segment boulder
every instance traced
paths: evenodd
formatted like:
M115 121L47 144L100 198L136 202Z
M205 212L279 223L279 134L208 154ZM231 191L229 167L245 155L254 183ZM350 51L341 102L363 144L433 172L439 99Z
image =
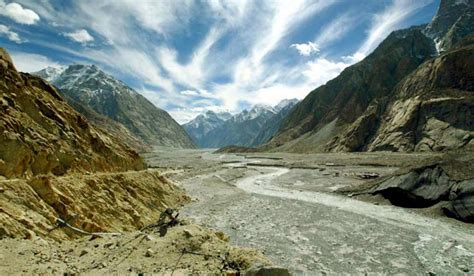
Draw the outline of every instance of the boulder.
M474 222L474 179L470 179L468 180L462 181L455 184L452 188L449 195L450 202L443 210L447 215L463 221L470 222Z
M288 269L275 266L266 266L259 264L255 264L244 273L245 276L287 276L291 275Z
M451 188L455 182L451 180L440 166L429 166L427 167L419 168L405 174L393 176L380 184L373 192L373 194L381 194L395 205L406 207L428 207L442 200L448 199Z

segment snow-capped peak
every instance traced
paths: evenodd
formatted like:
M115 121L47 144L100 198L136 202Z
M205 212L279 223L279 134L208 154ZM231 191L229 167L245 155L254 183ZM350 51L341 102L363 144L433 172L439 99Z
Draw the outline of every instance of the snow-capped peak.
M282 110L288 106L292 106L299 102L297 98L296 100L295 98L293 99L285 99L281 101L275 106L274 105L274 110L278 112Z
M39 76L49 81L62 90L69 90L80 91L84 97L93 97L96 95L107 93L118 94L124 93L135 94L136 92L125 84L104 72L98 67L95 65L73 64L66 67L56 68L48 67L34 74Z
M36 73L36 75L37 75L50 82L52 82L67 69L63 66L59 67L53 67L49 66Z

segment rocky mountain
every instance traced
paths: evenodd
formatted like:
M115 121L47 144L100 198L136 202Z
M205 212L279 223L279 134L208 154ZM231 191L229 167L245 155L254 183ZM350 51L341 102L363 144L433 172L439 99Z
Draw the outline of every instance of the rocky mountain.
M393 32L370 55L360 62L344 70L339 76L311 92L302 102L297 105L284 121L276 136L262 149L303 152L314 151L366 151L381 150L404 151L441 151L472 147L474 108L472 76L473 61L472 40L466 34L472 33L474 1L442 0L438 13L430 24Z
M134 137L149 145L155 145L185 148L194 148L195 146L185 131L167 112L156 107L144 97L122 82L107 74L94 65L84 65L77 64L62 68L47 68L40 71L35 74L49 81L58 87L68 102L75 106L80 105L123 125ZM83 114L93 121L93 117L97 119L97 115L87 112ZM107 124L105 124L101 127L107 128Z
M9 55L4 49L0 49L0 107L2 116L0 118L0 168L0 175L9 178L51 173L55 175L62 175L70 171L111 171L137 169L141 169L145 167L144 163L137 153L112 136L90 125L85 117L77 112L66 103L55 88L42 79L32 75L18 72L15 68Z
M204 114L198 115L194 120L182 125L186 131L196 144L200 147L204 147L204 143L202 143L206 136L210 131L219 127L226 121L232 117L232 114L226 112L216 113L212 111L208 111Z
M276 131L281 121L288 113L298 100L292 100L284 100L274 107L263 105L256 105L251 108L233 116L228 113L223 113L217 114L211 111L203 115L199 115L193 120L183 126L199 147L204 148L216 148L230 145L247 146L257 146L267 141Z
M298 99L287 99L282 101L273 108L277 113L267 121L257 134L253 139L249 146L256 147L265 143L269 141L278 130L281 126L282 122L288 115L296 104L298 103Z

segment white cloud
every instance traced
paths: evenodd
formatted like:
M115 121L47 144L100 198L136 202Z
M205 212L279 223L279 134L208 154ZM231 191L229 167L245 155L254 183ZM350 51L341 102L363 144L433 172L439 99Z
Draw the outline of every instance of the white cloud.
M302 98L315 88L335 77L346 67L362 59L392 30L399 27L406 17L419 6L418 1L396 0L381 13L374 16L365 41L359 50L348 56L332 58L325 55L325 51L357 26L359 18L355 12L338 15L305 43L291 43L307 41L290 41L293 31L301 29L303 23L316 16L338 0L264 0L258 1L236 0L220 0L198 1L184 0L166 1L144 0L140 1L128 0L92 0L72 1L71 9L74 13L74 19L47 1L15 0L38 12L42 20L55 23L58 29L65 27L85 32L67 36L81 43L90 42L100 37L109 43L104 48L92 47L78 50L68 49L44 40L41 45L104 65L128 76L143 86L136 89L156 105L169 111L178 121L183 122L208 109L217 111L227 110L238 112L243 105L262 103L273 105L286 98ZM298 60L291 65L271 54L288 51L288 45L309 58ZM182 53L176 45L175 37L192 44ZM205 21L208 30L192 28L194 18ZM196 44L196 37L202 39Z
M192 90L184 90L180 92L181 95L192 96L197 96L200 94L196 91Z
M347 62L345 63L353 64L358 62L362 60L366 57L366 54L359 52L357 52L352 55L342 57L343 61Z
M0 35L7 37L10 40L17 43L21 43L23 42L18 33L11 31L6 25L0 24Z
M351 65L351 63L339 62L332 61L325 58L318 58L314 60L309 62L308 61L306 68L303 72L303 75L306 76L308 82L314 85L314 88L324 84L328 81L338 76L342 71L342 70Z
M84 29L81 29L76 31L68 33L64 33L65 36L75 41L83 44L94 41L94 38L90 35L88 31Z
M30 9L23 8L20 4L16 3L12 3L6 4L2 1L0 3L0 14L1 14L10 18L18 23L22 24L31 25L37 23L40 19L39 15L37 13Z
M164 77L162 72L159 67L154 63L154 59L147 53L143 51L129 47L116 46L116 47L106 52L98 50L89 50L85 53L89 58L112 67L121 72L142 81L145 84L161 88L160 92L163 91L170 93L178 94L176 90L173 81Z
M11 56L16 68L20 71L25 72L36 72L47 67L60 67L60 64L46 57L41 55L21 52L10 52Z
M294 48L299 52L300 55L305 56L309 56L313 54L313 53L317 53L320 51L317 45L318 44L316 44L312 42L306 42L308 43L297 44L293 44L289 47Z
M333 42L344 37L348 32L356 26L359 20L358 16L351 12L348 12L338 16L332 21L328 24L322 27L322 31L318 34L314 41L315 44L321 49Z

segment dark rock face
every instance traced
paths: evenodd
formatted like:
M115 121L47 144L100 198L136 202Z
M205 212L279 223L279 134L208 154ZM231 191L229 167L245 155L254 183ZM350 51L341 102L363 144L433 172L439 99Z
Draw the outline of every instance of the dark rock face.
M449 197L450 201L449 205L444 208L445 213L449 216L468 222L474 222L474 178L469 180L463 181L455 184L451 189Z
M467 222L474 222L474 181L472 167L473 156L465 156L458 159L447 156L443 162L439 162L411 170L402 174L396 175L382 181L369 191L371 194L380 194L391 201L392 204L399 206L413 208L422 208L429 207L441 202L444 213L449 216Z
M390 200L393 204L405 207L425 207L430 206L442 200L447 199L452 185L455 183L449 179L449 178L440 166L434 166L415 170L403 175L392 177L380 184L373 192L375 194L381 194Z
M438 57L425 63L401 82L396 88L389 104L380 121L380 125L367 148L371 151L383 150L402 151L441 151L465 148L472 148L472 139L474 135L474 85L474 45L453 49Z
M156 107L144 97L122 82L103 72L96 66L75 64L68 67L64 70L59 72L50 72L51 70L46 69L36 73L35 74L45 78L58 87L67 100L73 104L79 104L84 106L123 125L132 134L144 142L149 145L154 145L187 148L195 148L194 144L186 132L167 112ZM89 112L84 115L92 114Z
M461 1L459 0L442 0L437 14L432 21L427 27L425 31L426 34L434 39L440 51L445 51L450 49L455 44L461 40L462 38L470 33L474 32L474 12L473 14L474 1L470 0Z

